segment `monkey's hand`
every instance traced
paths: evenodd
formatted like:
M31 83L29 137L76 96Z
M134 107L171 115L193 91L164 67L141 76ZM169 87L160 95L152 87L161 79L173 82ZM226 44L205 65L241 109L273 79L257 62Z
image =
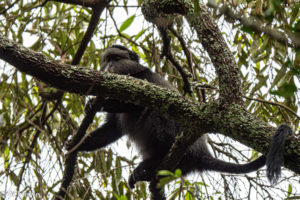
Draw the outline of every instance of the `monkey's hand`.
M135 187L135 183L137 182L135 178L134 173L132 173L129 177L128 183L131 189L134 189Z
M87 116L92 110L93 108L93 106L95 103L95 98L91 98L93 99L89 99L87 103L85 104L84 111Z
M153 173L152 170L148 170L141 167L137 167L130 176L128 182L129 185L131 189L134 189L136 183L140 181L150 181L151 178Z

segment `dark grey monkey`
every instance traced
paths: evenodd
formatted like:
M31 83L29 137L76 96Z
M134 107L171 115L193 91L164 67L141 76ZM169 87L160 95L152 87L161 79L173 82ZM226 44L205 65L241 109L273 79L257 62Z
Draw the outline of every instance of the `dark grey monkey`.
M106 123L92 133L90 137L78 148L83 151L92 151L103 147L127 134L131 140L136 143L144 159L135 170L129 179L129 186L134 188L134 184L138 181L149 181L156 167L161 161L169 150L174 141L176 135L182 131L181 125L174 120L170 119L151 109L137 106L129 103L125 103L115 100L108 100L103 103L102 110L108 113ZM245 164L236 164L223 161L212 157L207 147L206 134L195 142L187 151L182 160L176 168L181 169L184 175L192 171L198 171L209 170L232 173L246 173L257 170L266 164L266 157L262 156L252 162ZM120 45L115 45L105 50L103 54L103 62L101 66L101 71L106 71L123 75L127 75L146 80L159 86L167 88L176 91L169 82L165 81L160 75L139 64L139 58L137 54ZM292 131L288 125L281 125L277 130L272 140L270 153L268 155L268 177L271 182L277 180L280 173L279 170L283 161L283 148L285 139ZM87 108L91 106L87 105Z
M151 109L112 99L105 99L101 104L101 111L107 112L106 121L103 125L91 133L77 149L79 151L93 151L104 147L120 138L124 135L128 135L129 139L135 142L143 158L143 160L129 177L129 185L132 189L137 181L149 181L154 174L155 170L165 156L169 151L175 139L175 136L183 131L182 126L177 122ZM205 135L199 138L193 145L189 147L182 159L176 167L182 170L183 175L193 171L200 172L206 170L240 174L254 171L264 166L267 159L267 174L271 183L275 183L280 175L280 170L283 160L285 138L293 132L288 125L282 124L277 130L272 140L268 156L262 156L252 162L245 164L236 164L223 161L212 156L209 151L207 145L207 136ZM105 50L102 57L101 71L106 71L123 75L128 75L137 78L142 79L162 87L170 89L177 92L168 81L166 81L158 74L139 64L139 58L137 54L120 45L114 45ZM90 100L84 109L88 115L96 101Z

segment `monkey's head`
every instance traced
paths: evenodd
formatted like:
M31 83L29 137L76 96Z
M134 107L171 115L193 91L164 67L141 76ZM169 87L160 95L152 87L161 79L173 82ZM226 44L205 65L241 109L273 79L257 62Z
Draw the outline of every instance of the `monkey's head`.
M140 72L145 68L139 64L139 57L136 52L131 51L125 47L120 45L113 45L105 50L102 55L101 71L106 71L123 75L133 75Z

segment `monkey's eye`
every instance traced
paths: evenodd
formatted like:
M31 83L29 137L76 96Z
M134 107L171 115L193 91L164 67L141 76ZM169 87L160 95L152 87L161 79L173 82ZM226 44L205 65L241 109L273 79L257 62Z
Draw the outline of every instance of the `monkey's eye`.
M105 60L105 61L109 62L114 61L118 61L122 59L122 56L116 55L110 55L106 57Z
M122 59L122 57L120 56L116 55L112 57L114 58L111 60L118 61Z

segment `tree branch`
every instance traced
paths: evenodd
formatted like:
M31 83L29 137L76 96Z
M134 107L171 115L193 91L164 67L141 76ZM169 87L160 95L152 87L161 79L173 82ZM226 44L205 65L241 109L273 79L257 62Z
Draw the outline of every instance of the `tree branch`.
M0 34L0 58L25 73L31 75L52 86L69 92L106 97L130 102L138 105L150 107L177 120L186 128L182 137L189 142L205 133L220 133L230 137L254 149L263 153L267 153L269 146L269 142L271 135L275 132L275 128L273 128L246 111L243 107L237 104L233 104L230 106L224 106L223 102L199 103L193 102L167 89L159 87L145 81L136 79L131 77L98 72L77 66L73 66L52 61L44 55L25 48L7 39ZM297 173L300 173L300 140L292 136L286 143L285 166ZM174 159L168 159L172 162L176 162L176 155ZM174 147L180 152L180 147Z
M299 48L300 46L300 35L298 34L299 35L294 34L288 30L282 31L281 31L270 26L265 26L262 21L256 18L252 17L251 18L247 17L243 17L242 15L236 14L227 6L226 5L220 6L219 6L211 1L208 1L208 6L212 8L217 9L220 13L225 15L231 19L236 20L237 20L243 25L249 28L257 33L264 33L270 37L271 38L283 44L286 44L291 47L295 48Z
M50 1L55 1L57 2L71 4L75 5L79 5L87 7L91 7L91 8L99 4L106 2L106 0L52 0Z
M192 1L177 0L173 1L146 0L142 8L142 12L147 20L154 23L161 23L161 18L172 18L176 14L180 14L185 16L188 22L195 30L202 45L209 55L214 66L219 79L220 100L226 103L242 103L241 92L241 85L238 67L233 56L224 39L221 32L210 15L207 8L203 3L199 2L200 6L200 10L199 13L194 13L194 7Z
M74 65L78 65L82 56L83 55L88 44L92 37L95 30L100 19L100 17L105 7L107 7L109 3L112 0L103 0L99 2L94 6L93 7L93 12L88 28L86 32L74 57L71 64Z

